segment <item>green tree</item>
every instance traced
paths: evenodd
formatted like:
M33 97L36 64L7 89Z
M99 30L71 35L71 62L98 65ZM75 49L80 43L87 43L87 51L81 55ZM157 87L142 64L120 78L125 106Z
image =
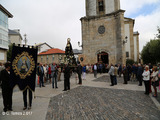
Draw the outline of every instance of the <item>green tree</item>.
M158 40L151 40L150 42L150 46L149 51L151 55L152 59L151 60L153 59L155 62L156 63L160 62L160 39L156 39Z
M156 35L157 38L160 39L160 27L158 25L157 28L158 33Z
M154 64L158 64L156 63L160 62L160 29L158 26L157 28L158 34L156 34L156 38L152 40L149 40L151 41L147 43L143 48L142 52L141 53L142 59L145 65L146 64L150 63Z
M130 64L131 65L132 65L136 62L133 61L135 60L129 59L126 60L126 65Z
M11 61L12 52L13 44L10 44L9 46L9 50L7 52L7 61Z

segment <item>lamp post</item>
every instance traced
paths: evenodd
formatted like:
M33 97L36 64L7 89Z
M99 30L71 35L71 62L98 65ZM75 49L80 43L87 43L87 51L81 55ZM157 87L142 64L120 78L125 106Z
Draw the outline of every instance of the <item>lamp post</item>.
M127 41L128 37L126 36L124 41L123 39L123 45L127 43Z
M79 41L78 40L78 46L83 48L83 43L81 46Z
M27 34L24 34L24 38L25 46L27 45L27 39L26 38Z

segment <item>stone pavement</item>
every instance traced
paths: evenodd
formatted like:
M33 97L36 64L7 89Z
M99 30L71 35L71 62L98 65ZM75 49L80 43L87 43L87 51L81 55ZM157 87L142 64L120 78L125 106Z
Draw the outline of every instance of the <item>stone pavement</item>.
M40 120L62 119L67 120L71 119L80 120L93 120L91 119L102 120L104 119L109 120L115 120L119 119L128 120L135 120L133 119L140 120L145 120L149 119L152 120L156 120L160 119L160 106L157 100L153 97L144 95L144 86L139 86L135 83L133 84L129 84L125 85L119 82L117 86L110 86L110 81L97 81L93 76L93 74L87 74L87 80L83 80L83 85L81 86L76 84L76 79L75 81L74 74L71 80L71 90L63 93L63 81L58 82L58 89L52 89L51 84L49 84L42 88L36 87L35 96L36 97L33 101L33 105L31 110L27 110L23 111L23 97L21 91L14 92L13 97L13 112L3 113L3 101L0 97L0 120ZM107 79L108 74L98 74L98 78L103 79ZM14 115L18 113L20 115Z
M87 87L81 86L67 92L51 98L46 118L46 120L53 120L51 119L58 120L107 120L105 119L114 120L135 120L139 119L148 120L159 120L160 118L160 112L156 107L152 101L149 96L144 95L144 92L133 91L125 90L111 89L105 88Z
M99 82L106 82L110 83L110 76L106 75L104 75L92 81ZM124 81L123 76L121 77L117 77L117 82L120 83L124 83ZM138 84L138 82L134 80L130 81L128 81L128 84Z

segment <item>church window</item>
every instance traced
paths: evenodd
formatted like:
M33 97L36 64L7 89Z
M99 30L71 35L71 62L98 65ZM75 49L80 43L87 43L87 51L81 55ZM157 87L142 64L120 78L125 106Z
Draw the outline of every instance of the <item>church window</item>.
M129 52L126 52L126 57L129 57Z
M103 34L105 32L105 28L102 24L101 26L99 26L98 30L99 34Z
M54 55L52 55L52 59L54 62Z
M48 54L46 58L46 59L48 63Z
M104 4L103 0L98 0L99 11L102 12L100 11L104 11Z

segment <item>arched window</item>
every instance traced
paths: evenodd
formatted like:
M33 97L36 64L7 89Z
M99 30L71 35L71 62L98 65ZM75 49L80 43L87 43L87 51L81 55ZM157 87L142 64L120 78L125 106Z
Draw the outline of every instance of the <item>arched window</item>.
M104 10L104 1L102 0L98 0L98 2L99 12L105 11Z
M46 58L46 59L48 63L48 54Z

